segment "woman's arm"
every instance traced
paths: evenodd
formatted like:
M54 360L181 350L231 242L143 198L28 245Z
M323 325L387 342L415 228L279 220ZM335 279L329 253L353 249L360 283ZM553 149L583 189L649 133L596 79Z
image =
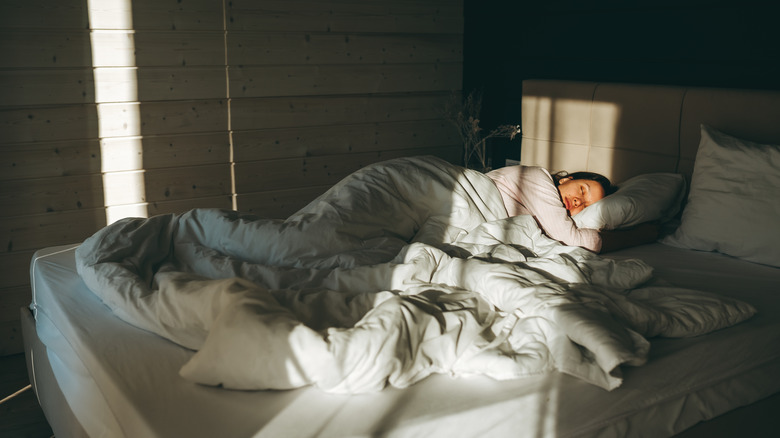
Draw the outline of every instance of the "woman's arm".
M603 230L599 232L602 240L602 246L599 252L604 253L614 251L625 248L653 242L657 240L659 235L659 226L658 222L647 222L626 229L610 230Z

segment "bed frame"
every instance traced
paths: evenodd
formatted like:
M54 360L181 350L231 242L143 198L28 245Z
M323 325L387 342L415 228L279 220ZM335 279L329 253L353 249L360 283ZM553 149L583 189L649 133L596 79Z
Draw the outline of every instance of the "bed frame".
M71 437L75 438L88 437L69 405L55 377L45 346L38 336L36 329L35 320L30 310L22 307L21 312L22 333L28 373L32 387L49 424L57 437Z
M522 125L523 133L521 163L528 165L539 165L554 170L588 170L602 173L617 183L637 174L651 172L680 172L690 177L699 140L699 124L706 123L732 135L761 142L780 143L780 92L569 81L529 80L523 82ZM35 322L29 310L22 308L23 336L29 374L39 401L54 431L60 437L80 437L86 434L66 402L45 353L45 347L38 337ZM683 436L711 436L713 425L722 432L723 422L732 417L739 421L746 416L757 415L766 420L771 420L765 413L780 410L780 396L776 395L751 406L685 431Z

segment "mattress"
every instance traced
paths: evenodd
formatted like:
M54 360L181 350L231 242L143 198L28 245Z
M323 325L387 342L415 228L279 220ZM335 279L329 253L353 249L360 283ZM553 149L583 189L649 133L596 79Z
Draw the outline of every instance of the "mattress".
M610 254L615 258L641 258L653 266L662 281L739 298L754 305L760 312L747 322L703 336L684 339L653 339L649 363L637 368L625 367L623 386L610 392L563 374L554 373L501 382L482 377L456 379L436 374L407 389L389 388L380 392L357 395L328 394L311 387L287 391L235 391L195 384L180 377L178 371L194 352L121 321L83 284L75 270L74 245L44 249L36 253L31 268L35 333L45 347L47 361L70 409L89 436L289 437L374 436L629 436L633 435L670 436L699 422L780 392L780 284L780 269L745 262L717 254L687 251L655 243Z

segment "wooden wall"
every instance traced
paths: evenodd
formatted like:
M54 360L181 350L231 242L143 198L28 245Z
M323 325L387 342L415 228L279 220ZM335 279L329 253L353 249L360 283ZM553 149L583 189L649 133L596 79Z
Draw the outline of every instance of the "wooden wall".
M463 0L127 0L92 1L82 0L3 0L0 4L0 236L4 245L0 257L0 355L22 351L17 311L30 302L29 265L35 249L79 242L110 221L129 215L151 215L204 207L235 208L271 217L286 217L349 173L372 162L403 155L436 154L457 163L460 147L454 131L442 117L446 101L462 88Z

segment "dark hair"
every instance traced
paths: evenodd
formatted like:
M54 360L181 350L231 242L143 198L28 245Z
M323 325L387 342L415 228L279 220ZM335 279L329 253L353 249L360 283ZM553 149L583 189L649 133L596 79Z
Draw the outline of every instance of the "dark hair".
M611 194L617 191L617 187L612 185L608 178L600 174L592 172L582 171L570 173L565 171L561 171L551 175L556 185L560 184L560 180L567 177L575 180L580 179L592 180L598 182L604 190L606 196Z

